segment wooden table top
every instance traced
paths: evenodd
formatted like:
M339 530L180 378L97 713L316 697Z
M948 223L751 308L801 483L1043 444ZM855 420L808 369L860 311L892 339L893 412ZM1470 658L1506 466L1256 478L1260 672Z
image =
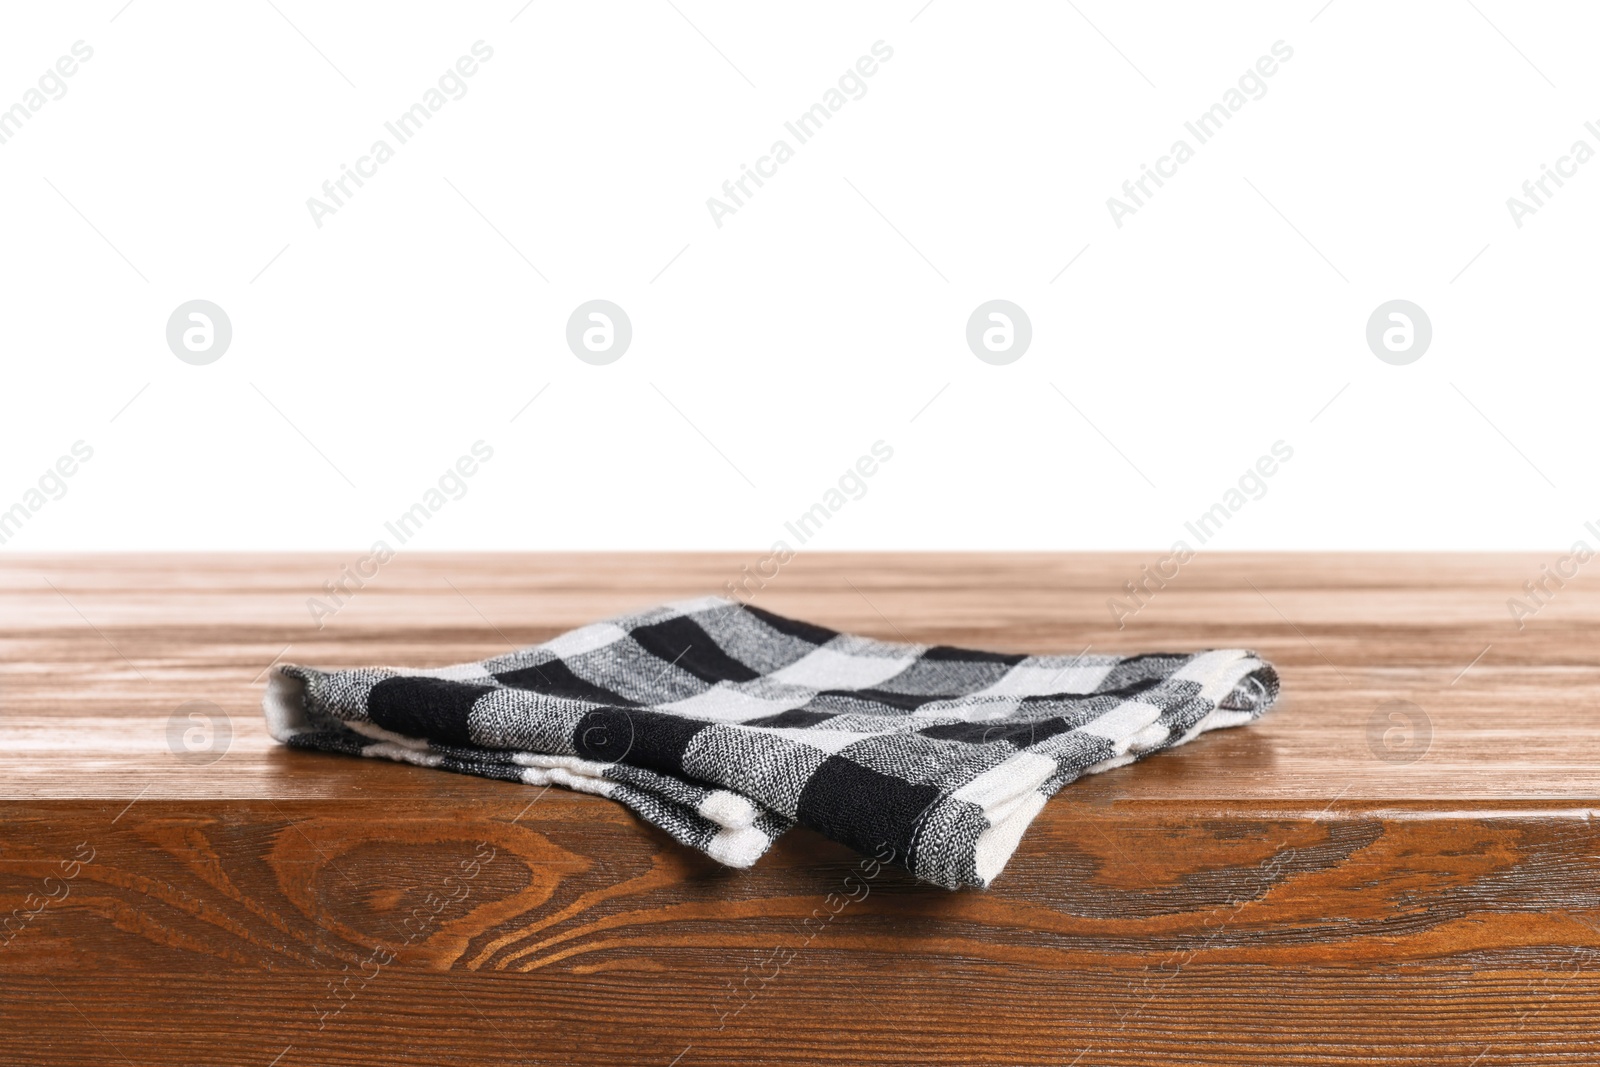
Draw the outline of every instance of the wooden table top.
M812 555L797 558L751 602L781 613L883 638L1042 654L1252 647L1278 665L1284 698L1265 719L1070 788L1120 802L1234 810L1241 804L1314 811L1336 799L1339 811L1398 808L1417 812L1511 806L1590 811L1600 789L1600 589L1571 584L1519 628L1506 603L1550 561L1538 556L1202 556L1118 629L1105 603L1158 556L928 555ZM0 798L495 798L508 792L502 784L287 752L268 738L259 710L263 674L270 664L440 666L532 644L589 621L675 598L719 591L757 557L728 555L399 556L319 626L306 603L357 557L246 556L7 558L0 568L0 694L9 739L0 752ZM232 737L221 760L200 766L175 762L166 737L169 717L191 700L217 704L227 716ZM1374 752L1374 715L1390 700L1420 707L1419 731L1383 711Z
M50 1008L90 1023L64 1040L61 1014L14 1013L9 1062L83 1062L162 1050L162 1062L203 1062L220 1034L246 1063L397 1063L371 1044L399 1041L416 1062L736 1062L1145 1063L1174 1055L1195 1063L1399 1062L1558 1062L1600 1027L1600 611L1600 589L1586 574L1548 581L1558 555L1199 555L1130 616L1123 586L1164 555L801 554L756 592L754 603L781 613L883 638L1038 653L1254 648L1280 668L1284 696L1265 718L1070 786L1047 805L991 891L948 893L886 871L861 901L833 910L854 854L797 830L749 872L723 871L606 800L387 763L287 751L267 736L258 705L270 664L443 666L538 642L577 625L666 600L724 590L762 555L398 555L319 622L307 604L358 564L352 555L4 557L0 564L0 911L30 915L0 934L0 1006ZM500 858L418 936L399 936L398 916L485 847ZM81 846L95 850L58 902L34 914L44 884ZM327 991L364 965L378 971L352 1000ZM213 728L180 740L214 704Z

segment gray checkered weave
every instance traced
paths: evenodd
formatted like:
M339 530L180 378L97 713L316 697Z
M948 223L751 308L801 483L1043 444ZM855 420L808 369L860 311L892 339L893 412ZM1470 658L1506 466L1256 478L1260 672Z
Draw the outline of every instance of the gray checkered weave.
M296 748L385 758L534 785L559 785L616 799L679 841L731 866L748 867L791 825L804 825L863 852L892 857L924 880L946 887L988 886L1004 867L1028 825L1055 791L1079 776L1117 767L1215 728L1242 724L1261 715L1277 697L1274 667L1243 649L1119 656L1028 656L889 642L848 635L717 597L668 605L584 627L508 655L441 669L277 667L271 674L263 706L274 737Z

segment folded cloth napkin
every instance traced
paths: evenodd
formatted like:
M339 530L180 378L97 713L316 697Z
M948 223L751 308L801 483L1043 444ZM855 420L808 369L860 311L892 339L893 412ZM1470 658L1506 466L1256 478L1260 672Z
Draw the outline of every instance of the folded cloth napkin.
M1277 698L1278 680L1274 667L1243 649L1116 656L1029 656L880 641L785 618L754 607L713 597L667 605L587 626L511 654L440 669L275 667L263 707L273 737L293 747L390 759L534 785L559 785L616 799L678 840L730 866L749 867L794 823L907 868L925 880L948 888L989 885L1006 864L1026 828L1055 791L1078 776L1117 767L1215 728L1241 724L1260 716Z

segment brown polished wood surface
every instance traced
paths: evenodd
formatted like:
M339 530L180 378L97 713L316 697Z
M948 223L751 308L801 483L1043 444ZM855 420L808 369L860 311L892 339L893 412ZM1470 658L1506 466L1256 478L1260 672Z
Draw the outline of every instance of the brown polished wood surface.
M1046 807L991 891L944 892L891 869L862 872L860 857L807 831L794 831L751 871L724 870L602 799L381 762L286 751L268 738L258 710L263 674L270 663L438 665L478 658L664 599L719 591L760 555L400 555L317 627L306 604L356 556L107 556L0 558L0 1064L678 1064L1463 1064L1600 1063L1600 587L1586 573L1555 588L1520 630L1506 604L1556 556L1211 555L1195 558L1119 630L1105 602L1160 555L800 555L755 595L762 607L873 636L1034 653L1254 647L1281 668L1284 698L1266 718L1068 787Z

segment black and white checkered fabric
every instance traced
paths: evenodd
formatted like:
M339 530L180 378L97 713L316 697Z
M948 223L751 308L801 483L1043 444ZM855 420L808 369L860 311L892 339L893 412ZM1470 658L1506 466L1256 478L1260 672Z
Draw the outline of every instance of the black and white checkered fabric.
M1272 666L1243 649L1129 656L1027 656L888 642L848 635L717 597L672 604L586 626L516 653L441 669L365 668L331 671L283 665L272 672L263 705L273 736L296 748L378 757L535 785L555 784L616 799L678 840L734 867L748 867L796 822L866 853L890 857L927 881L946 887L987 886L1004 867L1025 830L1053 792L1078 777L1125 764L1213 729L1254 720L1277 698L1278 678Z

